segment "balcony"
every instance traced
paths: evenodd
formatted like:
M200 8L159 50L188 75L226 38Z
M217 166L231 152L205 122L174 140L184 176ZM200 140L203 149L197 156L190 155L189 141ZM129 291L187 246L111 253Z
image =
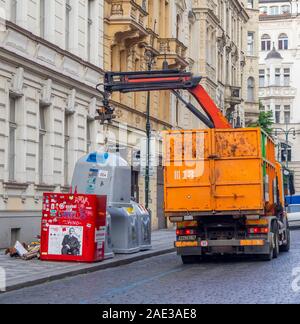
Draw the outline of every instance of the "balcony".
M166 58L169 64L170 68L185 68L189 66L189 62L187 60L187 47L181 42L178 39L174 38L160 38L158 41L158 49L160 53L160 59L163 60Z
M142 39L147 36L146 23L148 14L144 2L129 0L111 0L110 5L108 21L109 27L109 34L117 38L116 41L124 41L128 39L133 39L137 38L138 40Z
M226 86L225 91L225 102L229 103L231 106L235 106L236 105L241 104L242 101L241 96L241 87L231 86Z

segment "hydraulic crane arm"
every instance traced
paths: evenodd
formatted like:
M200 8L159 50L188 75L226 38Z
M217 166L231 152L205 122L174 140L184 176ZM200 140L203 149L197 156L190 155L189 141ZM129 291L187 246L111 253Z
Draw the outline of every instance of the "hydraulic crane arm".
M184 102L188 109L201 120L210 128L232 128L232 127L203 87L200 85L201 77L196 77L191 73L183 72L176 70L165 70L161 71L137 72L130 72L116 73L110 72L105 74L104 87L104 106L105 110L104 115L109 115L112 111L109 105L108 97L111 93L116 92L126 93L131 92L150 91L171 90L180 100ZM176 90L186 90L190 92L200 105L208 117L204 116L196 107L191 104L184 101L184 100Z

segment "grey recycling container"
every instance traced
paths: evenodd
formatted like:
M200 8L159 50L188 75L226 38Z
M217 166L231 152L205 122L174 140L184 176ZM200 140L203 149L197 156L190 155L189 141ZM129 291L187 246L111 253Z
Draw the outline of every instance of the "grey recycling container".
M140 251L144 251L152 249L151 240L151 217L150 213L146 209L146 208L139 204L134 202L132 202L138 221L138 239Z
M134 210L133 206L130 207L118 208L113 207L108 210L111 216L112 226L111 231L113 251L117 254L128 254L135 253L140 251L138 236L138 218Z
M111 217L109 213L107 213L106 222L106 232L105 249L105 259L109 259L114 257L113 247L112 245L111 228Z
M78 193L88 194L103 195L107 195L107 207L108 217L106 245L107 251L106 257L111 257L114 253L125 254L138 252L140 250L139 241L139 219L131 202L131 169L127 162L118 154L114 153L107 153L93 152L81 158L76 164L72 182L72 186L75 191L76 187Z
M108 207L119 207L130 206L131 192L131 169L127 162L118 154L112 153L104 153L94 152L81 158L76 164L73 176L72 183L73 190L76 188L78 193L101 195L106 195Z

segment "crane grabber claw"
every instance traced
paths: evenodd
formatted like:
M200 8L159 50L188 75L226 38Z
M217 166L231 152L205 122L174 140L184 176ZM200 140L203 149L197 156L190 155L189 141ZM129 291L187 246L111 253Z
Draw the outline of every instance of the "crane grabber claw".
M113 119L117 118L116 117L115 113L114 115L115 109L116 108L112 106L110 102L110 99L111 93L107 91L104 91L100 90L100 86L104 85L102 84L98 84L96 87L97 91L101 94L103 98L102 101L103 107L102 107L98 109L97 108L98 116L95 117L95 120L98 120L103 126L107 121L107 123L111 123Z

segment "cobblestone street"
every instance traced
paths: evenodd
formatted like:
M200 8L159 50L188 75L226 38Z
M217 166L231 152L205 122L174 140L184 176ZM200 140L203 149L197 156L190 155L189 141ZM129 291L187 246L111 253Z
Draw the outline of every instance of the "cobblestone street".
M174 253L157 257L112 269L105 270L85 275L83 275L0 295L0 303L70 303L86 304L91 303L101 304L114 303L128 304L139 303L168 303L190 304L197 303L300 303L300 292L296 292L294 288L298 286L300 269L300 231L293 231L292 236L293 242L291 252L281 254L279 258L270 262L264 262L255 260L231 259L218 258L206 260L201 263L187 266L182 265L181 260Z

